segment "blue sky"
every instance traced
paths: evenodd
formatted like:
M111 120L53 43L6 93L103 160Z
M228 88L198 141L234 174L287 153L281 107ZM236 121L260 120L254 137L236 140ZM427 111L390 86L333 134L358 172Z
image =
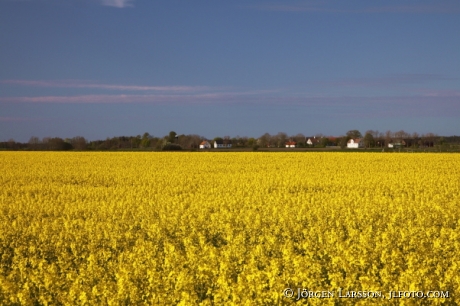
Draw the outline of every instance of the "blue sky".
M357 129L363 133L369 129L425 133L432 132L441 135L460 135L460 2L456 0L442 1L353 1L240 1L50 0L0 0L0 140L28 141L31 136L46 137L65 137L83 136L90 140L116 136L148 133L162 137L172 130L182 134L197 134L210 138L228 135L257 137L266 132L270 133L344 135L348 130Z

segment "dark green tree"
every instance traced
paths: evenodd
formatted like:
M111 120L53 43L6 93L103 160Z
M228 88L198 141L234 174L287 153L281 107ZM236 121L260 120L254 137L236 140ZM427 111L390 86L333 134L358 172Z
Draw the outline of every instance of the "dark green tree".
M346 134L347 137L349 137L348 139L354 138L352 139L361 138L362 138L362 135L359 130L349 130Z
M252 137L248 139L247 142L247 146L251 147L255 145L257 142L258 141L254 138Z
M330 142L328 138L326 137L322 137L320 140L320 146L322 147L326 147L329 143Z
M141 147L146 148L150 146L150 137L149 132L148 134L147 132L143 134L140 145Z
M132 146L132 148L139 148L140 144L141 144L141 140L142 140L140 135L135 136L137 137L131 137L130 141Z
M70 150L72 149L72 145L70 143L66 142L61 138L57 137L53 137L55 138L49 138L47 141L47 148L48 150L57 151L66 150Z
M171 143L175 143L177 134L175 131L170 131L168 136L167 141Z
M338 143L342 150L343 149L347 147L348 136L347 138L347 136L343 136L337 139L337 141Z
M368 133L365 134L364 139L364 144L366 148L368 148L373 147L375 143L374 138L372 134L368 132Z

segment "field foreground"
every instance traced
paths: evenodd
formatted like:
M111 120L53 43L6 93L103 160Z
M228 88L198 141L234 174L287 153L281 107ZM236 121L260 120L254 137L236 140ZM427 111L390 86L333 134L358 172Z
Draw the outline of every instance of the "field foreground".
M460 305L460 155L449 154L321 153L94 153L0 152L0 305L7 305L113 305L144 304L173 305L288 305L296 302L317 305L401 305ZM394 297L389 291L419 292L430 297Z

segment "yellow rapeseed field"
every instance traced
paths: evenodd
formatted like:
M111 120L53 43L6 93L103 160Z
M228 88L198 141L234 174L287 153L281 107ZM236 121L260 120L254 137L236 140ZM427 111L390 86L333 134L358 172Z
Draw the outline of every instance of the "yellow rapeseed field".
M450 154L346 153L270 153L266 152L226 153L197 152L176 153L0 152L0 305L289 305L295 303L317 305L453 305L460 304L460 155Z

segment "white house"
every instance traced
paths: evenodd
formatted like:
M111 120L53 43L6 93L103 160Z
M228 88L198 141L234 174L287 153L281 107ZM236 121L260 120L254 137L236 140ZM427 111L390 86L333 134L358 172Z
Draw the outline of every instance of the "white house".
M315 138L317 137L315 136L308 138L306 142L308 146L309 145L315 145L319 143L320 141L320 139L319 138Z
M230 148L232 147L232 143L230 139L219 139L214 141L214 148Z
M364 144L362 139L349 139L347 143L347 148L360 148L364 147Z
M207 141L202 141L199 146L200 149L207 149L211 148L211 144Z
M295 148L296 146L296 142L292 141L288 141L287 143L286 141L286 148Z
M391 148L399 148L407 146L405 145L407 144L405 140L397 141L395 141L395 142L391 140L388 144L388 147Z

